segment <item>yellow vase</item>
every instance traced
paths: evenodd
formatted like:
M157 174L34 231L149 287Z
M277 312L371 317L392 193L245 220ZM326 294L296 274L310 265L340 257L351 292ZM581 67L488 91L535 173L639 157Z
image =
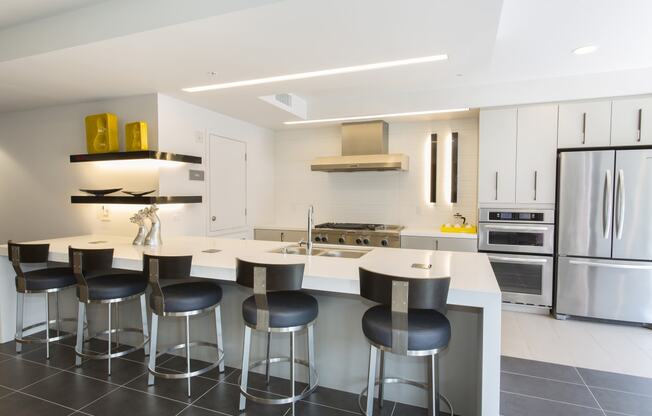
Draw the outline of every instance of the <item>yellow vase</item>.
M89 154L98 153L115 152L119 151L117 115L109 113L102 113L104 114L90 115L85 118L86 135L87 145L87 150Z
M135 151L148 150L148 136L147 123L143 121L139 121L126 124L125 129L125 139L126 151Z

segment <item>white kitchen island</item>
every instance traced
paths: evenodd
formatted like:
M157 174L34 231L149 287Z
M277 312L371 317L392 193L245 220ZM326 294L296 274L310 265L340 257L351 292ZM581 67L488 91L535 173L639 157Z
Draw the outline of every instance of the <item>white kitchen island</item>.
M385 248L375 248L359 259L279 254L269 252L292 243L198 237L175 237L165 239L162 246L156 249L132 246L129 237L101 235L87 235L41 241L50 243L50 261L67 263L69 246L84 248L114 248L114 267L141 271L143 252L165 255L193 254L192 276L223 281L224 297L222 311L227 365L239 367L242 347L242 331L241 302L250 292L235 285L235 259L239 257L246 260L264 263L305 263L304 289L313 291L319 302L320 312L315 326L317 366L322 386L358 393L365 384L368 359L368 346L362 333L360 319L370 304L359 297L358 267L362 267L387 274L414 278L451 276L448 316L452 324L452 338L448 349L441 354L440 376L441 390L453 403L456 414L494 416L499 415L501 294L486 254ZM13 340L15 325L15 299L14 272L7 258L7 248L4 244L0 249L0 342ZM395 357L388 354L387 374L425 381L426 371L425 362L418 358ZM406 386L388 386L386 399L422 405L425 394ZM25 325L44 320L42 296L31 296L25 303ZM160 328L159 342L163 344L177 342L183 334L182 327L172 322ZM207 317L199 317L192 324L192 337L211 339L214 329ZM76 301L72 289L61 299L63 314L69 316L76 312ZM287 344L281 335L274 340L273 354L286 353ZM263 337L254 339L253 357L263 353ZM429 270L410 267L414 263L433 264ZM132 318L129 313L122 313L124 324ZM275 375L283 376L284 367L274 370ZM301 335L296 344L304 343ZM298 347L298 355L305 351Z

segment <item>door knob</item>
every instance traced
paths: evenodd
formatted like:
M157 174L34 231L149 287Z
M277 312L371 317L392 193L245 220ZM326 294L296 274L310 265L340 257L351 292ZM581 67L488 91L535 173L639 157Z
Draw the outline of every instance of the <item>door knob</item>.
M212 221L216 221L216 216L212 216L211 219Z

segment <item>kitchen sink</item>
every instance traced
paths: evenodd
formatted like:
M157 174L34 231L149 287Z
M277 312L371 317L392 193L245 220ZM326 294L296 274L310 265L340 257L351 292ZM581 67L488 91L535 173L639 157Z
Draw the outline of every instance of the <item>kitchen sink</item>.
M316 247L313 246L312 252L312 256L332 257L356 259L361 257L371 251L371 249L350 249L338 248ZM274 250L270 253L300 255L307 255L307 250L305 246L294 245Z

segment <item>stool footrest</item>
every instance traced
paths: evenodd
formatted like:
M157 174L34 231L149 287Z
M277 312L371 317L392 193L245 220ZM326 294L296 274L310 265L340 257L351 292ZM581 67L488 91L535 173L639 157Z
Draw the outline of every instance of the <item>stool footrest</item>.
M271 399L253 395L241 387L240 391L247 399L260 404L273 405L280 405L294 403L304 399L316 389L318 385L318 374L315 367L310 365L308 361L295 358L294 363L302 366L306 368L310 371L310 379L313 385L306 386L302 392L292 397L284 397L276 399ZM270 364L286 362L291 363L291 357L275 357L269 359ZM251 370L269 363L267 359L266 359L250 363L249 370ZM238 384L240 384L242 375L238 379Z
M200 341L196 341L189 343L189 347L197 347L201 346L213 348L218 352L218 360L200 369L187 373L183 373L161 372L148 366L149 373L164 379L186 379L201 375L219 366L224 360L224 351L218 347L218 344ZM168 348L155 354L157 358L163 355L179 349L186 349L186 343L181 343Z
M78 350L75 346L75 354L83 358L97 360L104 360L110 358L116 358L124 356L144 347L149 342L150 338L148 337L143 340L143 342L129 349L109 354L105 354L90 352L86 352L82 350ZM134 328L113 328L115 329L100 331L84 341L87 342L99 335L106 335L118 333L126 333L124 332L144 334L142 329Z
M382 379L376 379L374 384L375 386L390 384L399 384L408 385L419 388L425 390L429 388L428 383L424 383L406 379L400 378L387 377ZM369 416L363 406L362 400L367 394L368 387L365 387L359 395L358 400L359 408L363 416ZM439 399L443 400L446 404L450 411L450 415L454 416L454 412L453 407L450 401L443 394L439 393Z
M25 336L21 337L15 336L14 339L16 342L24 344L33 344L50 342L54 342L70 338L76 336L76 332L66 332L65 335L61 335L56 337L45 338L41 338L33 336ZM47 322L43 321L29 326L22 329L23 332L36 328L43 326L43 327L50 324L50 331L57 331L56 327L54 330L51 326L53 324L65 322L77 322L76 318L64 318L60 319L54 319ZM88 326L83 326L85 330Z

